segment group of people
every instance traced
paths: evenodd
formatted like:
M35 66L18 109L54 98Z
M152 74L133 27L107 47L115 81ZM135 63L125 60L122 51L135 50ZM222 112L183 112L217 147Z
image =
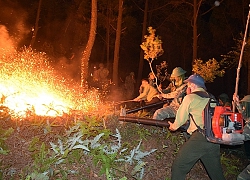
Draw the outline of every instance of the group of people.
M201 97L193 92L202 91L206 92L205 80L199 74L194 74L185 79L185 73L187 72L180 67L176 67L172 72L171 77L171 82L167 88L161 90L161 86L157 86L148 79L142 79L142 81L140 89L142 89L139 96L133 99L135 101L145 101L145 104L150 104L158 102L163 98L173 99L170 104L167 104L155 111L153 115L153 119L158 120L164 120L167 118L175 118L174 122L169 122L169 128L171 131L175 131L187 122L191 113L194 121L191 120L186 132L190 135L188 140L183 145L179 151L172 165L171 178L173 180L184 180L187 174L199 159L201 160L210 178L214 180L225 180L220 160L220 145L213 143L207 141L203 134L199 132L197 126L204 127L203 117L202 117L204 109L210 98ZM245 136L245 142L246 154L250 160L249 142L250 138L250 95L246 96L240 101L238 96L234 95L233 97L233 101L237 106L238 111L243 114L244 119L246 123L243 133ZM231 103L227 94L223 93L218 98L221 106L227 106L231 109ZM238 175L237 180L243 180L250 179L250 165Z
M109 70L105 67L103 63L100 63L98 69L95 65L94 70L92 77L92 86L102 89L103 89L105 85L109 83L108 74L109 76Z
M159 120L163 120L167 118L174 118L179 107L182 101L182 100L187 93L187 85L188 84L184 83L186 70L184 70L180 67L176 67L172 72L170 79L171 79L171 83L164 89L162 89L160 85L155 84L153 73L150 73L148 79L142 79L142 82L140 88L140 92L139 96L133 99L135 101L145 101L145 105L153 104L162 100L162 98L171 99L173 99L170 104L165 105L161 108L156 110L153 115L153 119Z

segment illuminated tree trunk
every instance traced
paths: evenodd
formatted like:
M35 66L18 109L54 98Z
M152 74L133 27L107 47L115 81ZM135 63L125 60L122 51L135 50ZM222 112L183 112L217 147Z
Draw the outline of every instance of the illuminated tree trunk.
M140 59L138 73L136 87L137 90L139 87L141 82L143 69L144 61L144 53L142 49L141 50L140 55ZM148 0L146 0L145 4L144 13L143 25L142 34L142 42L144 41L144 37L146 33L147 27L147 23L148 7Z
M198 14L197 7L197 0L194 0L193 9L193 54L192 65L194 64L194 60L197 59L197 47L198 49L197 44L198 39L197 34L197 15L198 17L197 12Z
M250 79L250 59L248 59L247 68L248 66L247 71L248 80ZM247 82L247 87L248 85L247 93L249 96L250 92L250 85L249 81L248 81Z
M111 9L110 0L108 0L107 11L107 17L106 32L106 56L107 66L109 69L110 65L110 26L111 18L110 20L111 16L110 18Z
M87 86L88 68L89 59L91 54L92 48L94 44L96 34L97 20L97 0L92 0L91 18L90 30L89 34L89 38L86 46L82 54L81 63L81 87L85 86L85 87Z
M122 18L123 8L123 0L119 0L119 8L117 24L116 35L115 46L114 55L113 72L113 81L115 85L118 85L118 72L119 56L120 41L121 33Z
M31 47L33 47L37 34L38 30L39 21L41 8L42 0L39 0L39 3L37 13L35 25L33 32L31 41L30 46Z

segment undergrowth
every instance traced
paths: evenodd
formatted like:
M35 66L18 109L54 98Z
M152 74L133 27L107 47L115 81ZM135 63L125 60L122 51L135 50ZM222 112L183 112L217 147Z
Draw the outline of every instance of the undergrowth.
M21 172L5 172L12 170L0 161L0 179L5 179L6 175L11 179L15 179L14 177L18 176L20 180L39 180L60 179L65 180L73 178L86 180L92 177L97 177L109 180L120 180L133 179L140 180L145 178L145 172L150 172L150 169L154 169L154 164L149 164L145 158L149 156L154 156L157 162L168 156L175 157L185 140L183 133L175 133L171 132L166 128L157 127L145 128L140 124L128 123L117 123L117 117L114 115L105 117L107 118L97 116L89 117L83 117L83 119L75 119L69 123L60 125L61 129L59 134L55 134L55 129L59 126L55 120L50 120L47 118L38 119L38 117L35 122L31 122L34 130L39 129L43 134L34 136L29 142L28 150L32 158L32 162L23 167ZM224 153L220 156L223 167L225 167L225 177L235 176L239 173L239 169L236 165L240 163L236 158L232 158ZM18 124L14 128L0 129L0 151L2 155L6 155L10 152L5 144L8 137L16 130L20 129ZM154 140L159 144L163 144L160 149L145 147L145 142L154 139L154 135L162 138ZM117 128L109 129L106 125L108 118L115 122ZM44 140L43 136L54 136L49 142ZM164 178L169 180L169 177Z
M152 149L149 151L141 151L141 145L142 139L138 142L137 146L133 147L127 143L122 144L122 136L117 128L115 134L104 128L100 128L101 124L94 118L89 118L84 121L77 121L66 129L65 127L65 132L60 136L58 137L57 141L46 144L37 137L33 138L29 146L29 151L32 153L33 163L24 169L27 170L19 176L26 180L39 179L49 179L54 178L67 179L71 176L79 176L80 172L71 167L74 166L66 166L68 163L72 165L82 163L87 159L91 159L94 166L98 168L99 172L97 176L105 176L107 180L119 179L124 180L130 178L139 179L143 179L146 163L143 159L156 151L156 149ZM48 133L53 130L48 127L48 121L43 125L46 130L44 133ZM142 137L149 133L141 131L142 132L138 132ZM87 172L89 167L85 167ZM89 177L81 177L84 179ZM87 122L91 122L91 125Z

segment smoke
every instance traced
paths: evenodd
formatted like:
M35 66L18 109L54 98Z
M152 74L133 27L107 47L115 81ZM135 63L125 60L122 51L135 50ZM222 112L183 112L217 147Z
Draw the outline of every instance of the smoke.
M8 42L8 48L11 43L13 47L17 47L21 41L25 38L26 38L29 33L30 35L31 28L27 28L26 21L28 13L17 3L19 2L4 1L0 1L0 18L1 34L1 38L0 47L6 42ZM9 40L7 41L1 41L3 40Z
M13 52L14 50L14 44L11 38L10 37L6 27L2 25L0 25L0 53L4 52L2 51L7 52Z
M80 65L79 61L75 60L76 61L71 61L67 58L63 56L57 59L57 63L54 66L57 71L61 73L64 77L75 80L76 81L80 81Z

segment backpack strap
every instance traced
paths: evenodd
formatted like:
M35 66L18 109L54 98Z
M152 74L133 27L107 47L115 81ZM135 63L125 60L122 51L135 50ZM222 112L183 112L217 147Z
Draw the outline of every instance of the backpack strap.
M203 98L210 98L210 94L208 92L204 91L194 91L196 92L192 92L191 94L195 94ZM204 130L199 126L197 124L194 119L192 114L190 112L189 115L190 116L192 121L193 121L197 128L200 133L204 134ZM205 109L209 102L208 100L208 102L204 109Z
M190 112L189 115L190 116L192 121L193 121L197 128L199 132L203 134L203 132L204 134L203 129L201 129L201 127L197 125L197 124L194 119L192 114Z
M195 91L190 94L195 94L203 98L210 98L210 94L206 91Z

